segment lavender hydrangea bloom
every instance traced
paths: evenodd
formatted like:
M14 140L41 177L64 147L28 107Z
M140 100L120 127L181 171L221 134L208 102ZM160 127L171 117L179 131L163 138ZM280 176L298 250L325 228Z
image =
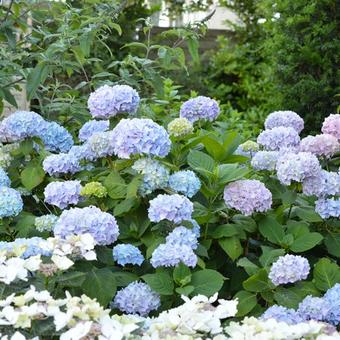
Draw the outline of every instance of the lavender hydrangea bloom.
M169 170L159 162L155 160L148 158L144 158L136 161L132 167L135 170L139 173L143 175L143 181L139 188L139 193L143 196L149 194L158 189L162 189L167 187L169 178Z
M0 218L7 217L17 216L22 210L23 208L23 202L21 196L18 191L8 187L3 186L1 187L0 188Z
M340 324L340 284L336 283L332 288L328 289L324 296L324 298L329 309L327 315L326 313L325 321L326 321L336 326Z
M123 312L129 314L138 314L142 316L147 316L151 311L156 310L160 307L160 296L150 288L147 284L139 282L132 282L126 287L117 292L112 305L113 308L117 308Z
M266 150L270 150L274 151L283 148L297 147L300 142L300 138L298 132L294 129L290 127L283 127L279 126L281 127L276 127L272 129L261 132L257 139L257 143L263 146Z
M192 123L201 119L209 121L214 121L218 116L220 112L220 109L217 102L213 99L203 96L198 96L198 97L190 99L183 103L180 110L180 117L188 119Z
M321 167L318 160L316 156L310 153L302 152L296 153L286 153L281 157L278 160L276 165L277 175L278 178L281 183L286 185L290 185L292 181L303 182L306 178L311 177L318 176L321 171Z
M41 127L41 129L38 134L45 146L46 150L54 152L57 151L63 152L67 152L70 150L74 143L73 139L70 133L66 129L55 122L45 122Z
M268 277L276 287L281 284L293 283L302 280L306 279L308 275L310 270L310 266L307 259L301 256L287 254L287 255L279 257L277 261L273 263Z
M300 150L304 152L310 152L318 156L323 156L328 158L332 156L340 150L340 145L336 137L329 134L322 134L315 136L308 136L302 139L300 145Z
M305 320L316 320L321 321L325 320L326 316L329 311L329 306L325 299L318 297L314 297L310 295L308 295L299 305L297 311L301 317Z
M266 130L271 129L277 127L290 127L294 129L299 133L303 130L304 126L304 122L302 118L296 113L292 111L275 111L268 115L268 116L265 121L265 126Z
M321 129L324 134L328 134L332 135L338 139L340 142L340 114L332 114L325 118L325 119L322 126L322 129Z
M180 171L176 172L170 176L169 181L169 187L173 190L186 196L190 198L192 197L200 190L201 184L200 180L194 172L190 170L182 170L184 171Z
M183 226L179 226L174 229L166 238L166 243L170 245L178 244L179 245L184 245L188 246L193 249L196 249L198 246L198 242L197 237L193 231Z
M64 210L54 228L54 234L63 238L65 238L69 235L75 234L77 235L86 233L90 233L98 245L107 245L111 244L117 240L119 233L118 225L115 218L111 214L101 211L99 208L91 206L92 207L78 208L72 208L68 210Z
M9 187L11 185L11 181L8 176L6 172L4 171L2 167L0 167L0 187L3 186Z
M45 198L45 202L49 204L54 205L62 209L66 208L69 204L78 204L80 197L81 186L80 181L74 180L75 181L53 182L49 183L45 188L44 193Z
M109 121L107 120L103 120L99 121L95 120L90 120L83 125L79 131L78 137L81 142L86 142L94 133L103 132L107 131L109 128Z
M224 200L228 208L233 208L239 211L244 215L248 216L256 212L265 212L271 208L272 200L272 196L271 192L267 189L263 183L257 180L238 180L227 185L224 190Z
M112 138L113 136L112 131L108 131L104 132L99 132L92 135L89 139L86 144L89 150L87 152L87 157L90 161L91 158L95 159L109 156L113 155L114 151L113 139Z
M198 224L196 220L192 219L190 221L192 225L192 227L191 231L195 234L196 238L199 238L200 236L200 229L201 229L199 224Z
M35 220L34 224L37 230L41 232L45 231L49 231L48 232L52 231L55 225L59 218L58 216L51 214L47 214L49 215L43 215L39 217L36 217Z
M184 196L176 194L172 195L160 194L157 197L150 201L150 206L148 210L148 216L151 222L158 222L162 220L166 219L175 223L179 223L186 220L191 220L191 216L193 211L193 203L189 199Z
M315 206L315 210L323 219L327 219L331 217L340 217L340 198L336 199L335 198L331 198L327 199L321 198L316 201Z
M135 113L138 107L140 100L138 93L131 87L127 85L117 85L112 87L107 85L103 85L94 92L90 94L88 101L88 107L92 116L96 118L107 118L112 117L120 113L128 113L132 114Z
M306 178L303 182L303 193L309 196L314 195L320 197L331 196L336 195L340 195L340 174L335 172L329 172L322 169L318 176L310 177Z
M171 143L169 136L165 129L150 119L141 119L135 118L133 119L122 119L112 131L112 142L115 154L120 158L129 159L131 156L144 154L152 156L164 157L170 152Z
M80 171L80 165L78 159L74 156L70 154L60 153L61 154L54 155L50 155L44 159L43 164L43 168L45 172L46 172L51 176L58 176L64 174L70 173L73 174L79 171Z
M17 111L12 114L4 119L0 124L0 128L1 132L0 137L0 141L5 142L11 142L20 141L28 137L39 136L41 130L45 123L44 119L38 114L34 112L24 111Z
M84 160L89 161L93 161L97 159L98 158L96 154L92 151L90 144L87 141L85 144L72 146L73 147L69 150L68 155L74 159L75 159L80 162L80 161Z
M284 322L290 325L300 323L304 321L301 317L294 309L290 309L282 306L274 305L269 308L261 315L260 319L265 320L274 319L279 322Z
M256 170L266 170L271 171L275 170L277 161L280 155L281 154L277 151L258 151L253 157L251 161L251 163L252 167Z
M143 262L144 258L140 250L136 247L130 244L119 244L113 248L113 258L119 265L124 266L127 264L131 264L140 266Z
M164 243L166 244L161 244L153 251L152 256L150 260L151 265L156 268L163 266L168 267L172 267L177 266L180 262L184 263L187 267L195 267L197 263L197 257L193 250L190 246L184 244L172 243Z

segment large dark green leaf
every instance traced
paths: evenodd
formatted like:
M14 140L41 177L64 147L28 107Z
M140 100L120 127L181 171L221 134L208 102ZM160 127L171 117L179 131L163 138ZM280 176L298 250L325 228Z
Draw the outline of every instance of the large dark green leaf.
M283 226L279 223L273 218L269 216L266 216L266 217L259 221L259 230L261 234L265 237L271 242L277 244L281 244L282 241L284 236L285 236Z
M27 78L27 83L26 87L27 93L27 99L30 100L33 98L36 92L40 85L42 85L45 81L48 75L49 71L49 67L45 62L41 62L36 65L34 69L32 69Z
M257 273L253 275L243 282L243 286L247 291L254 292L261 292L270 288L268 280L268 275L266 269L262 269L257 272Z
M142 279L156 292L162 295L173 295L174 285L172 278L167 272L158 272L160 273L150 274L146 274L142 276Z
M301 252L307 251L307 250L311 249L320 243L323 238L321 234L314 232L313 233L309 233L301 236L294 240L294 241L290 247L291 250L298 253Z
M238 309L237 316L240 317L244 316L247 314L256 306L257 302L256 294L245 291L240 291L234 296L234 300L236 297L238 300L237 311Z
M327 258L321 258L316 264L314 268L313 274L314 276L314 282L317 288L321 290L321 291L325 291L334 286L336 283L340 283L340 268L336 263L332 262Z
M191 283L195 288L193 294L194 295L202 294L203 295L210 296L217 292L222 288L224 281L224 277L218 272L214 270L210 269L203 269L192 274Z
M209 177L213 175L215 167L215 161L208 155L200 151L195 150L191 150L189 154L187 159L189 164L194 170L207 177Z
M121 199L126 197L127 191L127 186L124 180L119 174L118 172L113 171L105 178L104 183L103 183L107 190L108 191L108 195L113 199Z
M328 235L327 235L324 242L326 246L329 253L334 256L339 257L340 257L340 234L330 234Z
M43 169L39 164L35 163L31 163L26 166L26 168L21 172L21 176L20 174L22 184L29 190L33 189L41 183L43 182L45 175L45 173Z
M242 246L238 237L234 236L233 237L223 238L218 241L220 246L233 261L239 257L242 254L243 250Z

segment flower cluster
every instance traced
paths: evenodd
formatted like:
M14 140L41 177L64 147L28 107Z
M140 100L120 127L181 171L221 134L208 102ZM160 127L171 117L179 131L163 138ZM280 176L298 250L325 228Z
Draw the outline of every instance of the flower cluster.
M0 147L0 167L4 169L6 169L10 166L12 159L12 158L11 154L7 151L6 151L4 147ZM6 144L9 145L11 144Z
M79 131L78 136L79 140L82 142L86 142L93 134L106 131L109 129L109 121L107 120L103 120L99 121L95 120L90 120L83 125Z
M54 205L62 209L66 208L67 206L71 204L75 205L79 202L81 187L80 181L75 180L71 181L57 182L52 182L47 185L44 190L45 202L49 204Z
M318 297L314 297L309 295L305 297L303 301L299 303L298 309L296 313L300 315L300 317L304 319L305 320L313 320L322 321L326 320L330 309L330 306L334 301L331 302L331 304L328 304L325 299Z
M283 322L289 325L300 323L304 321L303 319L298 312L293 309L290 309L282 306L274 305L270 307L261 315L261 320L265 320L274 319L279 322Z
M150 288L147 284L140 282L132 282L126 287L117 292L117 293L112 304L112 308L117 308L122 311L128 314L138 314L142 316L148 315L151 311L156 310L160 307L160 299L159 295Z
M272 200L272 196L271 192L267 189L263 183L257 180L238 180L227 185L224 190L224 200L228 208L233 208L240 211L244 215L248 216L256 212L265 212L271 208Z
M120 245L116 245L113 249L113 258L119 265L124 266L127 264L139 265L140 266L144 261L144 257L141 252L138 248L130 244L118 244Z
M81 167L80 168L79 160L74 156L70 154L62 153L61 153L54 155L50 155L45 158L43 162L43 167L44 171L48 173L51 176L58 176L69 173L72 174L76 173L76 172L80 171Z
M304 152L309 152L318 156L323 156L329 158L340 150L340 144L337 139L337 138L332 135L328 134L322 134L314 136L308 136L302 139L300 145L300 150Z
M23 202L20 193L16 190L8 187L2 186L0 186L0 218L7 217L17 216L22 210L23 208Z
M118 225L114 217L110 213L102 212L98 207L90 206L92 207L78 208L72 208L68 210L64 210L61 215L54 228L54 234L63 238L73 234L78 235L88 233L92 235L98 245L107 245L111 244L117 240L119 233Z
M88 142L83 145L82 155L82 159L93 160L104 157L113 155L114 151L113 139L113 135L112 131L106 131L104 132L99 132L94 134L89 138Z
M103 118L105 119L116 116L117 114L122 113L134 114L139 106L140 98L137 92L131 87L127 85L119 85L111 86L105 85L98 88L97 90L90 94L88 101L88 107L92 116L95 118Z
M194 172L190 170L182 170L184 171L180 171L176 172L170 176L169 181L169 187L173 190L186 196L190 198L193 196L200 190L201 184L200 180Z
M107 196L107 189L99 182L89 182L81 189L80 194L82 196L92 196L100 198L103 198Z
M266 170L271 171L275 170L277 161L280 156L280 152L276 151L259 151L252 157L251 162L252 167L256 170Z
M190 99L183 103L180 110L180 117L188 120L192 123L196 121L201 120L213 121L219 116L220 110L218 104L215 100L208 97L202 96L198 96L198 97Z
M128 159L134 155L141 155L143 154L153 156L164 157L170 152L171 143L169 136L165 129L150 119L141 119L136 118L132 119L122 119L112 131L112 143L114 152L119 158Z
M324 199L326 198L321 198L316 201L315 206L315 211L324 219L326 219L332 217L339 217L340 215L340 198L332 198Z
M311 177L306 178L303 182L303 193L309 196L314 195L318 197L323 197L336 195L340 195L340 173L333 172L329 172L323 169L317 176Z
M136 161L132 167L135 170L139 173L143 175L143 181L139 188L139 193L143 196L147 195L158 189L162 189L167 187L169 179L169 170L158 161L148 158L143 158Z
M192 133L194 129L192 124L188 119L184 118L176 118L170 122L167 129L170 136L178 137L182 137L184 136Z
M11 181L8 176L4 169L0 167L0 187L3 186L10 187L11 183Z
M331 114L324 120L321 131L325 134L329 134L334 136L335 137L340 141L340 114Z
M265 124L265 129L272 129L276 127L290 127L294 129L299 133L303 130L304 126L304 122L302 118L296 113L292 111L275 111L268 115L265 121L264 126Z
M35 220L34 224L36 228L39 232L47 231L49 232L53 230L56 223L59 217L55 215L51 214L47 214L49 215L45 215L38 217L36 217Z
M287 255L279 257L277 261L272 264L269 275L269 278L275 286L283 284L292 283L302 280L306 279L308 275L310 270L310 266L307 259L301 256L287 254Z
M175 223L179 223L187 220L191 220L191 216L193 211L193 203L189 199L184 196L176 194L172 195L160 194L158 196L149 202L150 206L148 210L148 216L151 222L158 222L165 219L171 221Z
M249 140L239 145L237 149L236 149L234 153L235 155L239 155L251 158L254 155L259 151L259 146L256 142Z

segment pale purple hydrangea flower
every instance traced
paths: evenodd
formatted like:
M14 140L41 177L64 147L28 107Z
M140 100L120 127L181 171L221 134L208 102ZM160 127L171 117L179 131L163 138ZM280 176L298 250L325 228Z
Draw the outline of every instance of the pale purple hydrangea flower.
M261 315L260 320L265 320L274 319L279 322L284 322L290 325L300 323L304 321L302 317L293 309L290 309L282 306L274 305L270 307Z
M151 120L152 119L141 119L135 118L133 119L122 119L112 131L112 141L114 152L119 158L128 159L134 155L141 155L143 154L152 156L165 157L170 152L171 142L168 134L164 128Z
M308 177L303 182L303 193L308 196L314 195L318 197L332 196L336 195L340 195L340 173L333 172L329 172L322 169L318 176Z
M165 219L171 221L175 223L179 223L186 220L191 220L191 216L193 211L193 203L189 199L184 196L176 194L172 195L160 194L158 196L149 202L150 206L148 210L148 216L151 222L158 222Z
M144 257L139 249L131 244L118 244L120 245L116 245L113 249L113 258L119 265L124 266L127 264L131 264L140 266L144 261Z
M189 170L181 170L183 171L178 171L171 175L169 179L169 187L173 190L186 196L190 198L194 196L200 189L201 187L201 183L199 179L195 173L193 171Z
M228 208L232 208L238 210L244 215L248 216L256 212L265 212L271 208L272 200L272 196L271 192L267 189L263 183L257 180L238 180L227 185L224 190L224 200Z
M304 122L302 118L296 113L292 111L275 111L268 115L265 121L265 128L266 130L271 129L277 127L290 127L294 129L299 133L303 130L304 126Z
M329 309L327 314L324 320L336 326L340 325L340 284L336 283L332 288L328 289L324 296L324 298Z
M103 157L112 156L114 152L114 148L113 133L112 131L106 131L104 132L100 132L93 134L85 144L84 149L86 146L87 150L87 159L90 160L90 158L98 159Z
M23 207L23 202L20 194L17 190L7 187L4 186L0 187L0 218L7 217L11 217L16 216L22 211Z
M340 198L334 199L336 198L328 198L330 199L320 198L322 199L318 199L315 203L315 210L323 219L327 219L333 217L340 217Z
M340 145L336 137L329 134L323 134L315 136L308 136L302 139L300 145L300 150L304 152L309 152L318 156L323 156L329 158L340 150Z
M307 259L301 256L287 254L287 255L279 257L276 262L273 263L271 267L270 272L268 276L272 283L276 286L283 284L292 283L302 280L306 279L308 275L310 270L310 266Z
M118 291L111 306L114 308L117 308L121 311L128 314L138 314L142 316L147 316L151 311L156 310L160 307L160 298L159 294L153 291L147 284L139 282L132 282L126 287Z
M197 263L197 257L193 250L190 246L184 244L172 243L164 243L166 244L161 244L153 251L152 256L150 260L151 265L155 268L162 267L160 266L169 267L174 267L182 262L184 264L189 267L195 267Z
M193 231L183 226L179 226L174 229L166 238L166 243L174 245L174 244L183 245L189 246L190 248L195 249L198 247L198 242L197 237Z
M299 182L303 182L306 178L311 177L318 176L321 171L321 167L318 160L316 156L310 153L304 152L300 152L296 154L294 153L286 153L279 158L276 165L277 175L278 178L281 183L286 185L290 185L292 181Z
M69 173L72 174L76 173L76 172L80 171L80 165L78 159L72 155L63 153L62 153L54 155L50 155L45 158L43 162L43 167L44 171L48 173L51 176L57 176Z
M115 116L120 113L125 113L134 114L139 106L140 99L138 94L136 90L131 87L127 85L119 85L111 86L105 85L100 87L95 91L90 94L88 101L88 107L92 116L96 118L107 118Z
M72 208L68 210L64 210L54 228L54 234L63 238L73 234L79 235L81 234L90 233L93 237L98 245L107 245L111 244L117 240L119 233L119 229L115 217L108 213L102 212L99 208L92 206L88 207L82 208Z
M253 157L251 161L251 166L256 170L266 170L271 171L275 170L277 161L281 154L280 152L276 151L258 151Z
M80 197L81 186L80 181L74 180L72 181L56 182L52 182L47 185L44 190L45 202L51 205L55 205L61 209L67 208L66 207L71 204L78 204Z
M180 117L185 118L192 123L201 119L209 121L214 121L218 116L220 112L220 109L217 102L213 99L203 96L198 96L198 97L190 99L183 103L180 109Z
M79 162L83 160L89 161L93 161L97 159L97 155L92 151L89 143L83 143L85 144L72 146L72 147L68 153L68 155L74 159L78 160Z
M95 133L107 131L109 128L109 121L107 120L103 120L99 121L95 120L90 120L83 125L79 131L78 137L81 142L85 142Z
M324 134L328 134L332 135L338 139L340 142L340 114L332 114L325 118L325 119L322 126L322 129L321 129Z
M300 142L300 138L298 132L294 128L290 127L283 127L275 127L269 130L265 130L261 132L257 139L257 143L263 146L267 150L275 151L284 148L289 148L293 147L293 148L298 146Z
M325 320L326 316L329 311L329 309L328 304L324 298L316 297L314 297L310 295L307 295L301 303L299 303L298 309L297 311L301 317L305 320L316 320L321 321Z
M1 166L0 168L0 187L3 186L10 187L11 183L11 181L6 172Z

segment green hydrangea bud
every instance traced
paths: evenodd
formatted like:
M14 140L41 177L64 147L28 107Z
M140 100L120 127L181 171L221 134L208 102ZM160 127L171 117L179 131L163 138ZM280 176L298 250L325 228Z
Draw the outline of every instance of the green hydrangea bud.
M175 137L179 137L184 136L193 132L193 126L191 122L185 118L177 118L173 120L168 124L168 130L169 134Z
M4 151L1 147L0 152L0 167L5 169L9 167L12 160L12 158L10 154L5 152Z
M52 231L59 217L52 214L48 214L50 215L45 215L38 217L35 218L35 226L37 230L41 232L46 231Z
M249 140L239 146L241 147L243 151L248 152L255 152L259 150L259 146L256 142Z
M106 197L107 193L107 189L99 182L89 182L91 183L87 183L81 190L80 194L83 196L94 196L100 198Z

